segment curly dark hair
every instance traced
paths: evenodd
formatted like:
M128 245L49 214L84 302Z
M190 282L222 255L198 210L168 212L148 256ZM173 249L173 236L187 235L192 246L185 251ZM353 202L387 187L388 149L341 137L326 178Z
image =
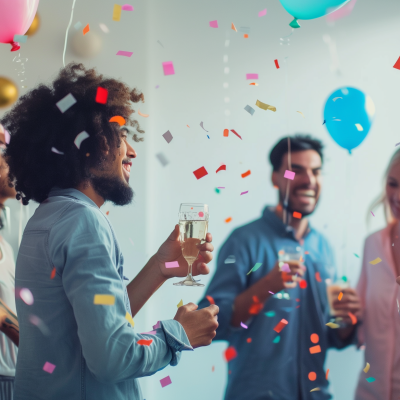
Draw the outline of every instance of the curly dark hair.
M98 166L105 161L103 150L106 145L111 151L120 146L120 127L117 123L108 121L114 116L121 116L126 119L126 124L136 128L137 132L144 133L136 120L130 119L131 114L135 112L131 107L131 103L144 102L144 95L135 89L131 89L124 83L115 79L105 78L94 69L86 69L83 64L70 63L62 69L53 83L49 85L41 84L20 98L15 106L0 121L3 126L10 132L11 140L5 152L5 158L9 166L9 181L16 184L17 199L21 199L26 206L31 198L39 204L46 199L52 187L57 186L61 188L75 188L81 183L89 179L90 169ZM56 103L71 93L77 102L62 114ZM98 86L108 90L107 104L98 104L95 100ZM79 150L74 143L74 139L81 131L86 131L90 136L81 143ZM132 138L136 141L143 141L135 133ZM65 154L57 154L52 148Z

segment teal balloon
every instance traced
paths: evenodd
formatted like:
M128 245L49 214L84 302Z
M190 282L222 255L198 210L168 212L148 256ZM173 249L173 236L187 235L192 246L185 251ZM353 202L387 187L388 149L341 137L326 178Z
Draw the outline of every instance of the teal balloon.
M352 150L361 144L368 134L374 119L375 113L375 106L370 96L355 88L351 87L343 87L333 92L326 101L324 109L324 124L332 138L337 144L351 153Z
M295 19L299 19L306 20L318 18L325 15L337 10L351 0L279 0L288 13L292 15Z

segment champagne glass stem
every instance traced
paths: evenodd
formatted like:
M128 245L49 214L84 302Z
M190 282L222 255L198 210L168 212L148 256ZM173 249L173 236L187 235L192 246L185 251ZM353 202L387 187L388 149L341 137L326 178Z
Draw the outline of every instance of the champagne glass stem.
M192 268L193 262L188 262L188 278L193 279L192 276Z

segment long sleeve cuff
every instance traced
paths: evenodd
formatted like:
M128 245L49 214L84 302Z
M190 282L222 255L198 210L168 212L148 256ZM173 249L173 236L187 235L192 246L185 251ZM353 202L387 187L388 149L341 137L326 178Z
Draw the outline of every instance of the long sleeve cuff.
M186 350L194 350L190 343L185 331L181 324L175 320L166 320L164 321L160 321L161 328L165 335L166 341L171 350L172 356L170 363L171 366L176 366L180 359L181 355L181 351Z

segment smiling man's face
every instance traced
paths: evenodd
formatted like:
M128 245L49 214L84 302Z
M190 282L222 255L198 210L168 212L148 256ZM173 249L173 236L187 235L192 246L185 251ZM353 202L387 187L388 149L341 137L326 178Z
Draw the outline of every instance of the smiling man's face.
M291 160L292 170L295 174L294 180L290 180L289 199L288 203L289 212L298 211L304 216L311 214L314 210L317 204L320 195L322 184L322 173L321 175L322 161L320 155L314 150L304 150L291 153ZM289 180L283 176L288 168L288 154L286 153L283 157L281 166L279 171L274 171L272 175L272 183L279 188L279 200L282 205L285 198L287 185Z

